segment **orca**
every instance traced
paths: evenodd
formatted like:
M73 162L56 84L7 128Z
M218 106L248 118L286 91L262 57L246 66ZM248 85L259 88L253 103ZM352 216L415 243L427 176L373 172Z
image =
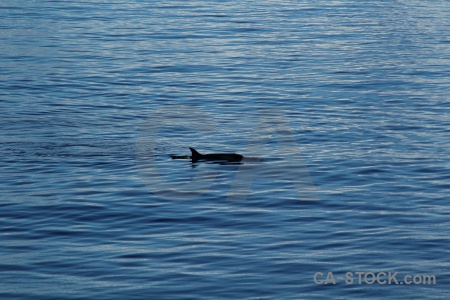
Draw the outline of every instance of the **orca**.
M199 153L198 151L193 148L188 148L191 150L192 156L172 156L172 159L192 159L192 162L196 162L200 160L211 161L217 161L236 162L240 162L243 158L243 156L239 154L222 153L204 154Z
M210 160L221 161L238 162L242 160L243 156L239 154L216 153L212 154L201 154L193 148L188 148L190 149L192 153L192 157L191 158L193 162L200 160L207 160L212 161Z

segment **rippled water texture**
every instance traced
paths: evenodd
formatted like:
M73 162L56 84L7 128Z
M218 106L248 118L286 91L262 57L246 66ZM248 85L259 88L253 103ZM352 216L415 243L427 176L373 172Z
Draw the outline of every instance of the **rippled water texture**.
M0 5L0 299L368 299L447 299L450 291L449 235L450 147L450 7L448 1L76 1L1 1ZM358 282L357 272L398 272L398 282L406 275L435 275L437 284L402 285ZM203 153L226 152L245 155L241 163L192 162L188 159L172 160L170 155L190 155L189 146ZM316 284L314 274L333 272L337 284ZM351 285L336 277L352 272L355 280Z

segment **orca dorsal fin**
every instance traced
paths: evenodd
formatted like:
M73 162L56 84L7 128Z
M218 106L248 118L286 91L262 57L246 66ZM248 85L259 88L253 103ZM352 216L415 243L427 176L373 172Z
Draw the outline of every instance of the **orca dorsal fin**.
M192 160L195 160L193 161L200 159L200 158L202 155L197 151L193 148L190 147L189 149L191 150L192 156Z

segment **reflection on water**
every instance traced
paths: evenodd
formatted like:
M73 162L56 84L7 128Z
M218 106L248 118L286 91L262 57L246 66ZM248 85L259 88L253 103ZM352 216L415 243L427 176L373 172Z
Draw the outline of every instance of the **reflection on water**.
M446 1L372 1L357 3L350 1L221 2L175 1L151 4L140 1L97 3L88 1L73 3L53 1L3 1L0 5L0 39L2 43L0 62L0 180L2 189L0 195L0 299L155 299L200 298L273 299L375 297L447 299L449 272L446 265L448 239L449 139L448 91L450 87L449 8ZM377 284L323 286L314 283L314 273L341 275L356 272L399 272L398 278L408 274L436 274L437 285L381 286ZM170 156L188 156L190 146L204 153L238 153L246 157L239 163L192 162L189 158L172 160Z

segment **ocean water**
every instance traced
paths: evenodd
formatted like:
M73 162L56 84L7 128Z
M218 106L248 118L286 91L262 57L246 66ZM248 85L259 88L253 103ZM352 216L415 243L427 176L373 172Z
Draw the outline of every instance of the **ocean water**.
M0 7L0 299L332 299L448 299L450 284L450 7L448 1L310 1L43 1L3 0ZM189 155L189 146L203 153L224 152L244 154L242 163L218 163L171 159L169 155ZM435 276L436 283L427 284L426 275Z

